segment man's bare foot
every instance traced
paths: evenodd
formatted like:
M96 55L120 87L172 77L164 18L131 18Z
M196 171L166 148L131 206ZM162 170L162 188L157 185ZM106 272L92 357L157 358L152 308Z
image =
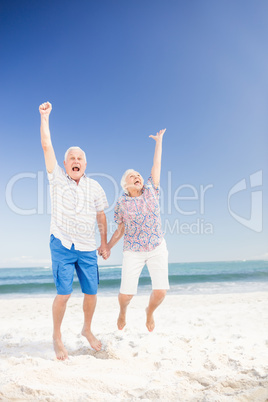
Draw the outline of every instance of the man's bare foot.
M53 339L53 344L56 356L58 360L66 360L68 357L68 353L63 344L61 340L62 339Z
M100 341L93 335L91 331L87 331L83 329L81 334L87 339L90 344L91 347L97 351L100 351L102 347L102 345Z
M126 315L121 312L120 312L118 317L117 324L119 330L121 330L125 327L126 323Z
M148 314L148 307L145 309L147 317L146 324L148 331L151 332L154 330L155 326L154 317L153 319L153 314Z

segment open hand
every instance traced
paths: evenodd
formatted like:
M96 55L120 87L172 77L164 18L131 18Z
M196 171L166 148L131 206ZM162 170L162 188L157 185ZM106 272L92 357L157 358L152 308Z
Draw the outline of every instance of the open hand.
M155 141L159 141L157 140L162 139L163 136L166 130L167 129L163 129L161 130L158 132L157 132L155 136L151 135L149 137L154 139Z

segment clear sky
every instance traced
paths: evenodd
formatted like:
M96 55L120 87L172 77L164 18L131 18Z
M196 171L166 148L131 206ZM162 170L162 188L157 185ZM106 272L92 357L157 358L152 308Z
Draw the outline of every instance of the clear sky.
M161 182L161 201L162 221L171 262L268 259L267 203L268 199L267 173L268 89L268 4L266 0L255 1L233 0L216 1L184 0L98 0L57 1L15 0L0 3L0 69L1 201L0 267L50 266L49 237L50 222L48 184L39 133L40 119L38 108L41 102L50 101L53 106L50 122L52 140L59 164L63 166L64 153L69 146L78 145L86 151L88 162L87 173L100 182L106 192L111 207L107 213L109 237L113 228L113 207L120 190L119 185L122 173L129 167L139 171L145 179L149 176L153 160L154 142L149 136L162 128L168 128L164 137ZM114 249L107 264L120 264L122 257L122 240Z

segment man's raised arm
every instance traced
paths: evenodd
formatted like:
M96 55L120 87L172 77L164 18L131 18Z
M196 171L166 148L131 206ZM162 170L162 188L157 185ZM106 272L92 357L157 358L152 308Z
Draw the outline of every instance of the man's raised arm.
M46 168L48 173L52 173L55 167L56 163L56 159L54 151L51 140L49 125L49 116L52 109L52 105L48 102L45 102L39 106L39 109L41 117L41 124L40 128L41 136L41 142L44 153Z

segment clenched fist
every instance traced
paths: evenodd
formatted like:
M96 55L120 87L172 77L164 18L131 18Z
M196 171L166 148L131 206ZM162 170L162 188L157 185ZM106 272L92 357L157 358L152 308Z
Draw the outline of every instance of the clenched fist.
M41 116L49 116L50 113L52 109L52 107L51 103L47 102L44 103L39 106L39 109Z

